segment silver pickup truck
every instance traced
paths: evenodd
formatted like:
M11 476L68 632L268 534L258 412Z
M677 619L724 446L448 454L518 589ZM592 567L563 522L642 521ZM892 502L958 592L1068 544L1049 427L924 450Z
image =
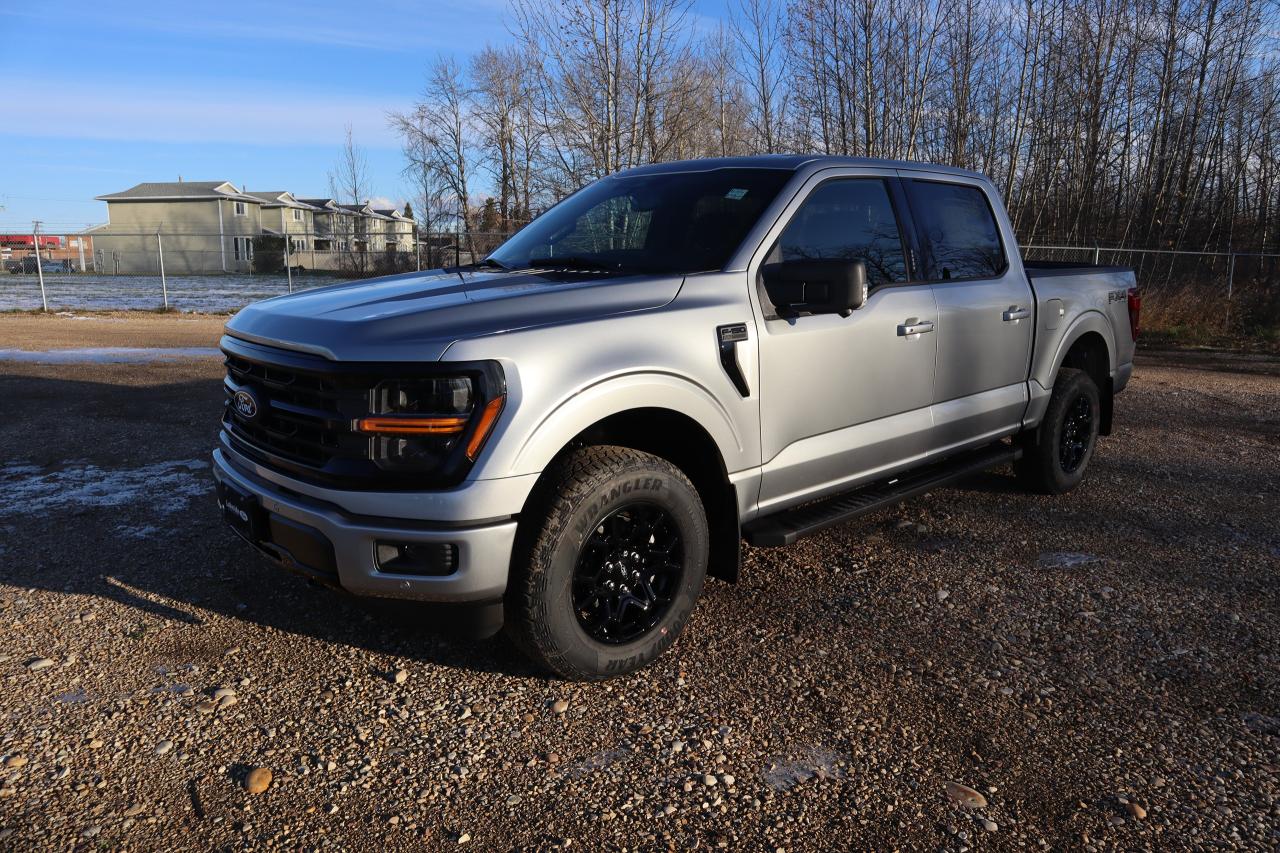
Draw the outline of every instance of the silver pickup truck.
M483 260L469 266L330 286L250 305L225 326L226 398L214 468L225 518L238 534L278 563L358 595L451 603L471 616L477 635L505 630L531 658L566 678L595 679L635 670L667 649L683 630L708 575L733 582L739 573L741 542L777 547L987 468L1010 465L1030 490L1060 494L1079 484L1131 371L1140 304L1130 269L1034 265L1022 260L998 193L983 175L932 165L820 156L771 156L672 163L629 170L591 184L546 212Z

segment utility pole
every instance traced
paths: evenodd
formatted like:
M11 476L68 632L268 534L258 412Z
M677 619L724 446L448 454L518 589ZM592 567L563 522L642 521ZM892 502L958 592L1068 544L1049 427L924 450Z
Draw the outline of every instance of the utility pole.
M47 297L45 289L40 252L39 233L42 222L39 220L34 220L32 230L37 270L42 300L43 311L47 313L48 309Z

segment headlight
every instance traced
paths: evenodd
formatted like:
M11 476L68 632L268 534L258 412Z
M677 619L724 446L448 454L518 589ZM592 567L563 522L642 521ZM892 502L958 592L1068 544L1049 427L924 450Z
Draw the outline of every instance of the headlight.
M485 400L470 376L398 379L384 381L374 388L370 400L370 414L355 421L354 431L370 435L371 457L380 467L405 470L431 470L443 465L462 444L462 452L468 461L474 462L493 428L505 402L505 395L500 388L493 387Z
M469 377L444 378L394 380L381 383L374 389L373 412L377 414L426 415L457 415L470 413L473 401L473 384Z

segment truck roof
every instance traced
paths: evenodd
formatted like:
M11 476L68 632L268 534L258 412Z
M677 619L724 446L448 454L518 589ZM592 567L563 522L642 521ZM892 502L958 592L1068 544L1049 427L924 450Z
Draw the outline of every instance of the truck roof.
M981 173L933 163L872 158L809 154L770 154L746 156L697 159L657 163L620 171L618 175L635 175L706 171L723 168L769 168L795 171L809 165L874 167L889 169L921 169L976 178L986 178Z

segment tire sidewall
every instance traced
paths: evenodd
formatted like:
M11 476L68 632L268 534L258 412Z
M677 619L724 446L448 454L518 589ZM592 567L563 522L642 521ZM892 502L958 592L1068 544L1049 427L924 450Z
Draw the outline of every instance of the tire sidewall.
M1081 482L1096 450L1100 424L1100 396L1096 385L1086 373L1075 373L1060 386L1056 387L1049 411L1048 430L1041 448L1045 457L1042 461L1056 492L1064 492L1073 488ZM1067 416L1073 403L1083 395L1089 399L1091 412L1090 436L1084 457L1074 471L1068 472L1063 469L1060 459L1060 444Z
M547 570L545 627L571 669L604 677L637 669L661 655L682 631L691 614L703 585L709 548L709 532L702 504L691 484L671 472L655 467L640 466L614 475L596 485L575 504L555 542ZM651 503L665 510L679 529L683 542L683 571L679 590L663 619L642 636L627 644L611 645L591 639L578 623L572 599L572 578L583 546L602 519L616 510L633 503Z

